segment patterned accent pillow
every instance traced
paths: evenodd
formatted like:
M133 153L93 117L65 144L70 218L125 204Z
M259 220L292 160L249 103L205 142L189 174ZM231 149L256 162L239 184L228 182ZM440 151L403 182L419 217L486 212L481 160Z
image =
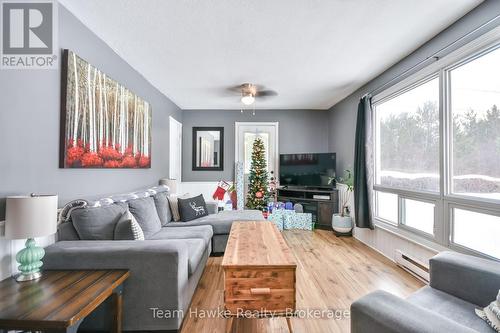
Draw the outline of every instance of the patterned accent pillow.
M133 235L133 239L136 240L145 240L145 237L142 229L137 221L133 215L134 214L130 214L131 217L130 222L131 230Z
M492 327L495 332L500 333L500 290L495 300L483 309L475 309L476 314L485 321Z
M203 195L201 194L195 197L185 199L181 198L178 199L178 206L180 214L181 220L184 222L190 221L208 215L208 211L206 205Z
M170 195L167 197L168 199L172 215L173 221L177 222L181 219L179 210L178 201L179 198L188 198L190 195L187 193L181 196L177 195Z
M145 240L145 237L143 231L133 214L132 214L127 210L122 216L115 226L114 235L114 240Z

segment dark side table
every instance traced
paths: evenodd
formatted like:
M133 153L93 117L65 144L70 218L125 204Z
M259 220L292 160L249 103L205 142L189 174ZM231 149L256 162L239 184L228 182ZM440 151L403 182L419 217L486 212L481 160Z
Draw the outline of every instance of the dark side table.
M112 326L112 332L121 332L122 312L122 297L121 293L123 283L129 276L129 272L125 270L74 270L68 271L54 270L52 271L44 271L41 279L24 282L16 282L12 277L0 282L0 331L7 330L38 330L50 332L76 333L81 322L87 316L108 298L112 298L113 307Z

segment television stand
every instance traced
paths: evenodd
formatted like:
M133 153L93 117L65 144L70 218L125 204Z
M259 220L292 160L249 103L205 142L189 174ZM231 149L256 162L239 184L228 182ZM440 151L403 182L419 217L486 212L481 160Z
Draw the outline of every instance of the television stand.
M302 205L305 213L311 213L316 228L321 229L332 230L331 220L334 213L338 213L339 211L338 189L334 188L292 187L290 186L285 186L277 188L277 200L284 202L290 201L294 204L298 203Z

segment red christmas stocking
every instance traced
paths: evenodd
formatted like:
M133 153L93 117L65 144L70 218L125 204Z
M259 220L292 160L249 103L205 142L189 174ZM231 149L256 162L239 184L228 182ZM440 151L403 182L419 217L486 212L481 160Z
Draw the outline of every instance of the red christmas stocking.
M217 188L214 193L213 195L213 199L216 200L223 200L225 195L226 191L223 187L219 186L217 186Z

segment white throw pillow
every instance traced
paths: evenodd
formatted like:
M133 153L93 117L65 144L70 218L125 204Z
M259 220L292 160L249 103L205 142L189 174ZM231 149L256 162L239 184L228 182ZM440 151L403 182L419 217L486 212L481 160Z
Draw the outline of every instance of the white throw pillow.
M190 193L186 193L182 195L170 195L167 197L168 199L172 215L173 221L178 222L179 222L181 218L180 215L178 203L178 199L181 198L185 199L190 197Z

